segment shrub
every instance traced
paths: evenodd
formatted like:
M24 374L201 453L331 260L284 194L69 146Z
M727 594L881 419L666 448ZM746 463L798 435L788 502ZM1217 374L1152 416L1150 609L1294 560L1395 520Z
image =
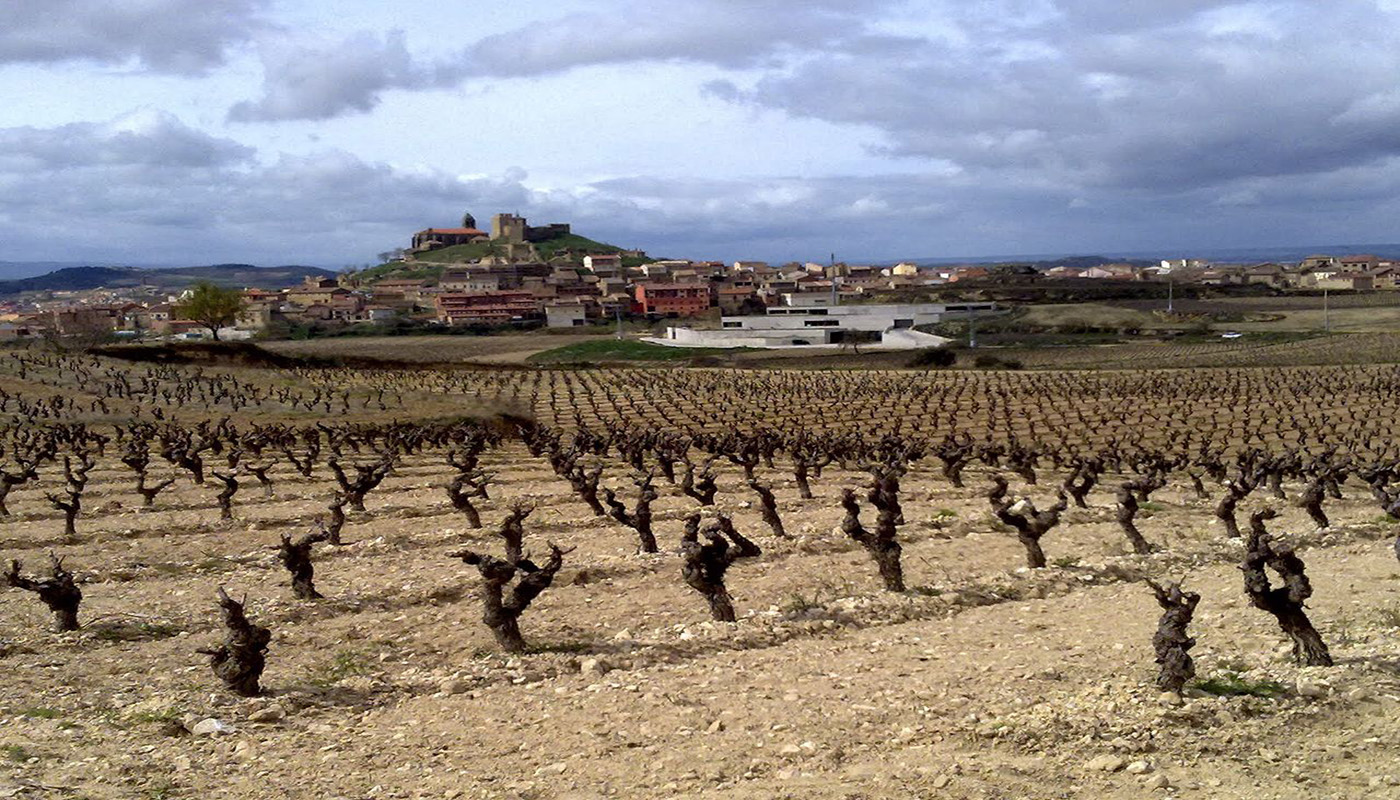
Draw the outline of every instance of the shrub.
M1023 368L1023 363L1015 359L1005 359L995 355L989 354L978 354L974 360L974 366L979 369L992 369L1019 370Z
M945 368L953 366L957 359L956 352L943 347L931 347L917 351L905 365L910 368Z

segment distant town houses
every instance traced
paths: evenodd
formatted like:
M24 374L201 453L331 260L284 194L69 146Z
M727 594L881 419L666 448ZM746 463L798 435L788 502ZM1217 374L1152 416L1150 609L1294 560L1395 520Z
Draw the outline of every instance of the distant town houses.
M908 301L921 291L949 285L977 288L1002 282L1052 281L1150 281L1223 286L1265 286L1278 291L1400 291L1400 261L1369 254L1313 254L1295 263L1219 263L1188 257L1145 262L1067 264L1040 271L1028 265L982 264L924 265L906 261L888 266L840 263L652 259L640 251L588 245L564 223L532 227L523 216L495 214L487 233L466 213L459 227L425 228L412 234L412 248L375 278L353 273L333 278L310 276L294 287L244 289L245 310L220 338L233 338L404 321L422 325L549 327L575 328L608 323L622 315L649 320L699 318L718 324L720 319L834 305ZM130 337L200 337L209 333L196 322L178 318L179 296L144 287L42 292L0 304L0 340L93 333ZM417 256L464 244L473 256L449 263Z

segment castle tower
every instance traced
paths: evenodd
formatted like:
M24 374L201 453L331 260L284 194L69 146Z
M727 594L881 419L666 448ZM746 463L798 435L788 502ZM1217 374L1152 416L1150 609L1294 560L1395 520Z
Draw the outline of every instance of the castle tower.
M502 241L506 243L524 243L526 239L526 222L525 218L510 214L495 214L492 219L492 226L491 237L493 241Z

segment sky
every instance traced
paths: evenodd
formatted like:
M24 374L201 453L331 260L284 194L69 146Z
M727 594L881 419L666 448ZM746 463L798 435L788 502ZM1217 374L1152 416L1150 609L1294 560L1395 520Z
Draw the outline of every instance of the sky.
M0 15L0 261L184 264L235 262L343 267L369 264L422 228L456 226L467 211L484 227L495 212L517 212L538 224L569 221L580 234L667 258L864 261L1025 253L1111 253L1395 241L1400 210L1400 0L1229 2L1198 0L548 0L534 3L349 0L2 0Z

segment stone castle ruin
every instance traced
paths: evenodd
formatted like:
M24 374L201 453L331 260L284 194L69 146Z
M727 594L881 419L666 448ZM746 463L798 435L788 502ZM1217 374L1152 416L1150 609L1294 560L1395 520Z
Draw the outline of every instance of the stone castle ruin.
M492 217L490 233L478 229L475 218L471 213L465 213L460 228L429 228L416 232L413 236L410 252L424 252L462 244L488 242L499 246L503 256L512 260L532 257L532 243L546 241L570 234L571 226L566 223L555 223L544 226L530 226L525 218L516 214L497 214Z

